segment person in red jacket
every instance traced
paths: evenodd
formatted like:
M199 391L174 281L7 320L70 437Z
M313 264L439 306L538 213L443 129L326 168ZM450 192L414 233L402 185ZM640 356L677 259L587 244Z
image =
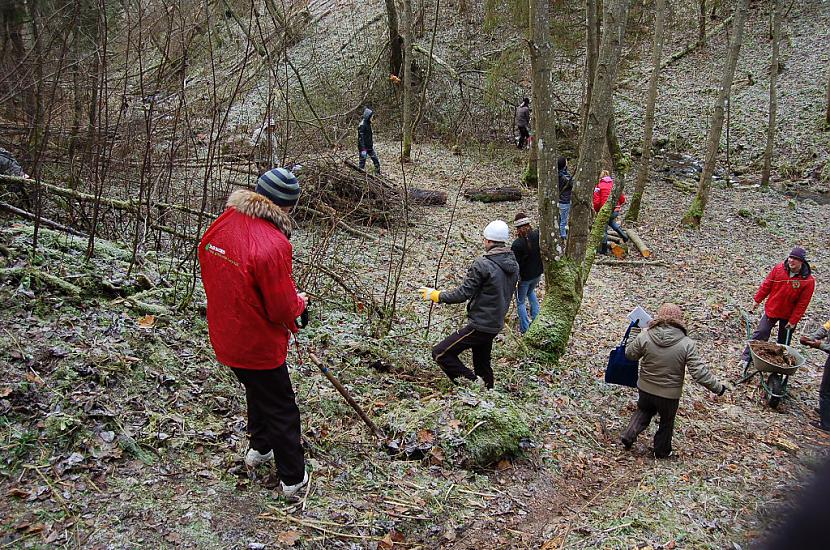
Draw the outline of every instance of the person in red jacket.
M790 253L785 261L776 265L767 276L756 293L751 310L754 313L760 303L767 299L760 322L750 339L767 341L770 336L773 326L778 325L777 343L787 343L786 338L787 330L792 331L803 316L809 304L815 288L815 280L811 273L805 249L797 246ZM750 361L751 357L748 345L742 355L743 366Z
M291 220L288 214L299 198L300 188L297 178L287 169L277 168L260 175L255 191L237 190L228 198L226 210L208 228L201 240L198 253L207 300L207 317L210 340L218 361L229 367L245 388L248 413L250 447L244 460L250 469L275 459L283 493L290 498L309 482L301 442L300 417L286 362L289 339L298 329L295 321L307 307L307 296L297 292L292 276Z
M600 180L594 190L593 197L593 209L597 214L608 200L611 194L614 182L607 170L603 170L600 175ZM607 254L608 245L608 227L610 227L622 238L624 242L628 242L628 237L616 221L620 213L621 207L626 201L625 195L621 193L617 203L613 210L606 226L601 249L601 254Z

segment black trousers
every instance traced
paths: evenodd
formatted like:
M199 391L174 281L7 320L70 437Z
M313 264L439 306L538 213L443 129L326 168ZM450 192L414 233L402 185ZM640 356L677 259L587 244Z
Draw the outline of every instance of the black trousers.
M259 370L232 368L233 372L245 388L248 411L248 422L247 429L250 439L250 447L263 454L273 450L279 477L287 485L292 485L302 482L305 474L304 453L301 442L301 431L300 414L290 380L287 364L274 369Z
M487 388L492 388L494 384L494 377L491 365L491 358L492 344L496 334L487 333L474 329L471 325L467 325L458 331L450 335L432 348L432 355L434 359L449 378L454 381L459 377L463 377L475 381L477 376L482 378ZM473 362L474 372L467 368L458 357L465 349L471 349Z
M519 138L517 144L518 149L524 149L530 136L529 129L526 127L520 126L518 127L519 133Z
M830 356L829 356L824 365L824 369L819 391L819 400L820 422L823 429L830 429Z
M667 399L639 390L637 410L632 417L626 430L621 437L624 444L631 445L635 441L639 434L647 428L655 414L659 415L659 426L654 438L654 453L657 458L666 458L671 454L672 448L671 444L675 419L680 399Z

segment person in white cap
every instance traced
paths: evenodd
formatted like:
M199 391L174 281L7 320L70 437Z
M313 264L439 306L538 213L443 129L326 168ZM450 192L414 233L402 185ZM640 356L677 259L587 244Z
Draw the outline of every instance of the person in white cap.
M501 330L519 278L519 266L512 251L506 244L509 238L509 230L505 221L496 220L487 225L483 232L485 253L474 261L461 285L452 291L441 291L428 287L421 287L419 291L424 299L439 303L461 303L467 301L468 324L431 348L433 358L452 381L457 383L458 377L474 381L480 376L488 389L494 387L494 377L491 365L491 353L493 340ZM472 349L473 371L467 368L458 357L465 349Z

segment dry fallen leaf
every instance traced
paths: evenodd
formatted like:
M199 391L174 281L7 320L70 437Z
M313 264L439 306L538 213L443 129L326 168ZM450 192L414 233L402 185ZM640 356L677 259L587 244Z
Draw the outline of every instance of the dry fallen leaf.
M420 443L432 443L434 440L434 436L431 431L426 429L422 429L417 432L417 438Z
M279 542L292 546L296 544L300 539L301 535L298 531L291 530L287 531L284 531L279 534L277 538Z
M156 320L155 316L149 314L142 317L138 319L138 326L141 328L151 328L155 326Z

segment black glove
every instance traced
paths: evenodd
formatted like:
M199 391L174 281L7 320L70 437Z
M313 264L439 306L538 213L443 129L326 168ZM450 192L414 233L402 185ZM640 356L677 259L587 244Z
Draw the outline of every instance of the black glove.
M309 307L311 303L309 300L299 319L299 322L296 323L299 328L304 328L308 325L309 319Z

